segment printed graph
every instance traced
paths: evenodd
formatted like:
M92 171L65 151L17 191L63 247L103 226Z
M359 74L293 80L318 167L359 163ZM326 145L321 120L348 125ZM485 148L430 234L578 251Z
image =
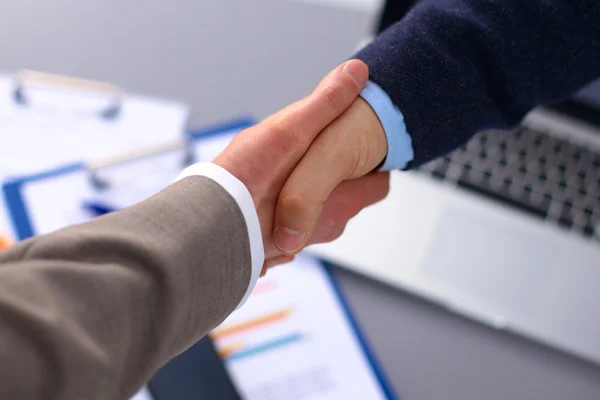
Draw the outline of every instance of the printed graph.
M284 308L284 309L268 313L262 315L247 319L243 321L222 327L215 330L211 333L211 337L216 340L220 340L241 333L262 328L284 321L292 315L292 308Z
M229 345L222 347L218 352L222 359L226 361L236 361L251 357L260 354L283 348L303 340L304 336L299 333L292 334L251 346L247 346L242 342L233 343Z
M283 348L303 340L303 334L295 330L290 330L286 327L294 312L290 306L273 311L267 312L224 325L211 333L212 339L218 343L218 353L224 361L236 361ZM273 290L268 286L259 289L259 292L265 290Z
M322 265L312 259L301 256L285 268L272 270L265 278L260 280L245 305L236 311L210 334L215 347L241 396L246 400L351 399L363 399L376 400L385 398L367 359L338 299L336 290Z

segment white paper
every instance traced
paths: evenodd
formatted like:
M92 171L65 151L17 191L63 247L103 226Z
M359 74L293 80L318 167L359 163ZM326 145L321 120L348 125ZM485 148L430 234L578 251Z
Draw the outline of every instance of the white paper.
M247 303L232 315L212 333L213 339L239 392L245 400L290 400L301 399L310 400L385 399L385 395L357 339L325 270L320 263L306 256L300 256L292 263L272 270L260 281Z
M178 149L166 153L148 158L144 158L102 169L98 174L99 178L111 183L108 189L100 191L90 185L89 176L85 171L81 170L29 183L22 190L34 232L38 234L48 233L66 226L87 221L94 217L81 207L85 201L97 201L117 209L133 205L153 195L173 182L181 172L183 165L183 152ZM227 145L238 131L234 130L208 139L194 141L194 148L198 161L212 161Z
M0 77L0 180L4 180L7 176L16 176L39 172L58 166L73 162L85 161L122 154L147 146L155 145L179 139L184 135L189 112L187 107L180 103L143 98L135 96L126 96L121 103L121 111L116 118L107 120L98 116L98 110L89 110L85 112L76 109L59 93L46 93L46 97L52 97L54 101L47 99L43 104L21 105L16 103L13 98L14 82L10 77Z

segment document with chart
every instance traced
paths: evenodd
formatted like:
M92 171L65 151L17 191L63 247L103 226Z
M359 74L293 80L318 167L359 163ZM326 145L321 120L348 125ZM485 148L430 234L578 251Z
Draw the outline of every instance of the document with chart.
M325 400L368 399L372 400L393 398L364 347L343 305L329 273L319 261L305 256L299 256L294 262L272 270L260 280L248 302L212 332L211 336L239 392L245 400L276 399L280 400L313 399Z

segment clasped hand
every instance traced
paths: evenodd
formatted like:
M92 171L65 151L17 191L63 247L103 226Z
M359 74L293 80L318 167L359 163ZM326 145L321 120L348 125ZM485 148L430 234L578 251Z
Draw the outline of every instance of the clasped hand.
M352 60L337 67L324 78L310 95L267 118L257 125L240 132L230 144L214 161L244 183L252 195L259 216L265 251L265 263L263 270L278 264L288 262L307 245L332 241L341 235L348 221L364 208L384 198L389 191L389 174L384 172L372 172L384 159L387 153L387 139L377 115L359 95L368 79L368 67L360 61Z

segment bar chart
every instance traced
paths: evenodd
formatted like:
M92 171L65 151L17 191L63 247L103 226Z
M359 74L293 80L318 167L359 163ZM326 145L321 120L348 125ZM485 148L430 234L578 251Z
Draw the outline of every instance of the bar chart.
M2 235L4 234L0 233L0 251L2 251L10 247L13 243L13 241L6 235Z
M259 281L248 301L210 334L215 346L239 392L244 400L348 399L357 398L380 399L384 398L370 365L361 348L347 319L326 271L318 261L300 256L296 261L281 268L276 268Z

